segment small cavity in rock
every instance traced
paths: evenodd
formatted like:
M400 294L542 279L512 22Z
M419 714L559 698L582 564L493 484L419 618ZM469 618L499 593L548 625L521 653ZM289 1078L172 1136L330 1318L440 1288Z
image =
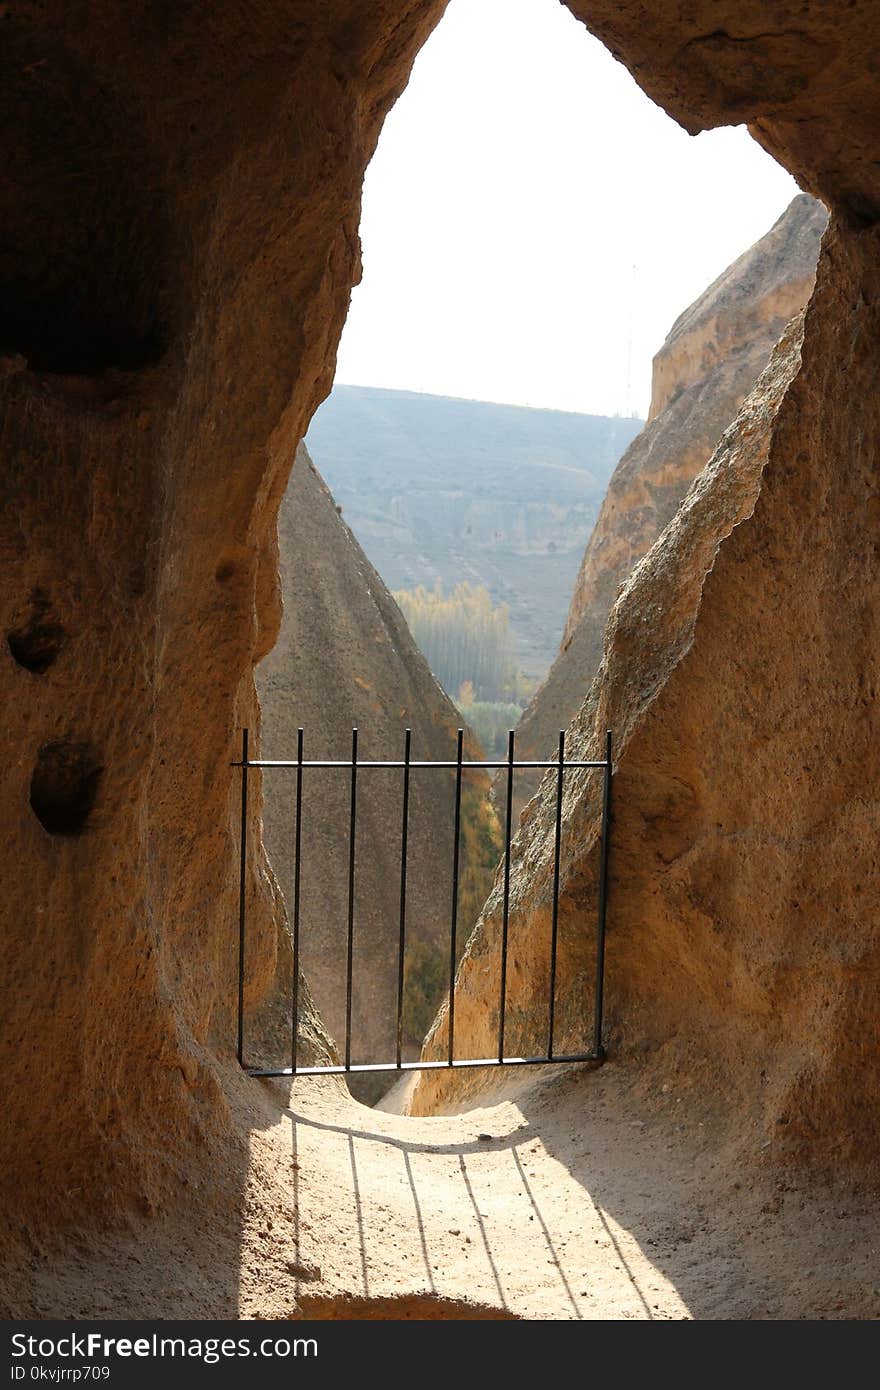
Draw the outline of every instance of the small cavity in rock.
M81 834L93 809L103 768L98 752L91 743L58 741L46 744L39 751L31 780L30 803L35 814L49 834L73 836Z
M20 666L35 674L44 674L55 662L64 644L66 636L65 630L54 614L49 600L38 590L32 597L28 616L22 623L7 634L7 642L11 655Z

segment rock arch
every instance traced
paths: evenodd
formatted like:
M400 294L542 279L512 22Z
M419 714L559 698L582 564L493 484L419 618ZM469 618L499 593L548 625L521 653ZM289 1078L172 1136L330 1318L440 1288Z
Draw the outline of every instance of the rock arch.
M54 133L36 114L47 83L65 112L65 63L91 100L70 99L82 121L64 154L86 174L85 193L55 179L48 153L27 202L42 257L53 251L45 223L55 219L64 283L45 318L28 268L11 272L0 401L3 483L0 546L3 631L14 628L21 595L49 582L77 634L50 677L39 683L3 650L3 890L10 983L0 1061L10 1099L0 1153L7 1205L20 1221L64 1222L101 1202L101 1221L172 1204L197 1169L243 1173L249 1094L236 1072L232 1049L237 788L228 765L237 727L257 724L252 667L278 631L274 520L296 444L331 381L335 348L359 264L357 229L361 180L384 115L406 82L414 55L443 10L442 0L283 0L269 7L211 6L143 4L20 5L15 80L3 88L36 148L48 152ZM865 789L877 761L876 694L863 655L875 643L877 306L876 27L869 7L814 11L780 0L769 30L766 5L746 0L728 13L710 0L682 8L630 0L571 0L570 7L630 68L649 94L690 130L741 120L833 212L796 383L774 423L760 502L718 556L690 639L687 687L680 662L663 688L678 714L645 710L663 766L630 736L630 780L661 795L673 775L700 785L693 843L713 802L691 751L709 736L718 744L711 768L738 807L751 795L737 752L751 719L778 753L768 762L756 863L778 874L780 892L758 935L777 964L777 988L797 965L797 1048L780 1045L774 1089L809 1148L816 1114L831 1103L836 1151L863 1154L872 1128L863 1122L877 1080L870 993L876 896L874 803ZM101 825L59 847L31 815L28 790L37 750L60 739L73 721L101 751ZM254 995L270 998L279 947L277 900L258 850L259 821L252 823ZM693 905L694 951L708 949L699 873L663 876L652 951L683 897ZM654 999L623 953L620 997L643 1034L669 1028L674 999ZM687 1016L695 1046L717 1025L718 978L712 975ZM775 867L780 765L792 808L789 829L803 847ZM619 723L628 682L623 666L598 693L598 719ZM836 902L820 929L804 923L803 902L817 899L820 871ZM732 969L748 904L731 895L724 905ZM659 881L639 879L623 913L629 932ZM773 996L763 995L751 1027L775 1047ZM721 677L756 696L736 711L721 700ZM589 810L584 802L570 816L574 870ZM836 982L830 995L805 983L819 957ZM130 227L137 275L118 250L115 228ZM749 639L733 672L730 640L747 615ZM118 200L106 239L94 199ZM769 624L762 602L771 591L784 620ZM99 229L89 260L80 221ZM830 1046L810 1051L819 1018ZM62 1190L47 1156L67 1174Z

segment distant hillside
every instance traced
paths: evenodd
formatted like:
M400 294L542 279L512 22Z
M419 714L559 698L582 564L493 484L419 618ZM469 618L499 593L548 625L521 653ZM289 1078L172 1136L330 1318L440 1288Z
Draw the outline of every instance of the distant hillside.
M580 561L614 466L644 422L520 407L338 384L314 417L307 439L308 447L363 548L389 588L401 589L442 580L446 588L463 579L486 585L495 602L508 602L519 662L526 673L542 678L557 650Z

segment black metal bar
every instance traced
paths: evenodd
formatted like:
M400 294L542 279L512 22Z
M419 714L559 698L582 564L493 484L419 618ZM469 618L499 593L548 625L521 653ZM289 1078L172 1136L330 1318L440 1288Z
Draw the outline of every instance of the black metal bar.
M396 1049L396 1065L400 1069L402 1060L402 1029L404 984L407 875L409 797L410 779L411 730L406 728L405 738L402 823L399 928L397 1002Z
M454 1054L455 1000L455 983L460 853L461 805L463 754L463 729L459 728L457 734L457 749L455 795L451 932L449 969L448 1030L448 1061L452 1065Z
M606 733L606 756L603 786L599 885L597 919L596 968L594 1004L594 1020L593 1049L598 1059L605 1055L601 1041L603 1017L604 991L604 968L608 889L608 872L611 810L612 756L612 733L609 729Z
M249 767L264 769L292 769L298 766L296 760L251 760ZM304 768L349 769L351 765L350 760L308 760L303 763ZM505 769L509 764L505 761L463 761L463 770L494 770ZM405 766L402 761L365 760L358 763L359 770L384 769L401 769ZM412 760L410 764L411 769L435 768L440 769L456 769L457 761ZM556 759L547 761L533 760L517 760L514 766L518 769L546 769L557 768ZM566 762L566 768L601 769L605 766L604 760L571 760ZM241 762L231 762L231 767L240 767Z
M503 892L503 909L501 955L499 1024L498 1037L498 1061L502 1060L504 1053L506 1006L510 874L514 753L514 731L510 729L508 739L505 838Z
M553 887L549 994L548 1055L552 1061L554 1049L555 1007L558 940L558 913L561 847L565 732L560 730L559 734L556 800Z
M247 827L248 793L248 748L249 730L243 727L242 734L240 837L239 930L238 971L237 1050L238 1065L244 1067L244 980L245 946L246 890Z
M341 1064L301 1067L296 1075L302 1076L323 1075L341 1075L347 1073L367 1073L380 1072L449 1070L450 1066L448 1060L434 1061L402 1062L399 1067L396 1062L383 1063L353 1064L347 1067ZM536 1066L548 1064L598 1062L604 1058L591 1052L560 1054L551 1059L545 1056L523 1057L514 1056L502 1058L458 1059L452 1063L451 1069L523 1065ZM253 1068L248 1071L248 1076L265 1078L291 1076L290 1068L276 1069Z
M351 1070L351 1032L353 967L354 917L355 862L357 797L357 771L358 731L355 727L352 731L352 753L350 765L351 773L349 846L347 959L346 990L346 1027L345 1050L345 1070Z
M292 995L291 1045L291 1071L295 1075L297 1071L299 1008L300 940L301 843L304 730L299 727L297 739L296 816L295 841L293 912L293 972Z

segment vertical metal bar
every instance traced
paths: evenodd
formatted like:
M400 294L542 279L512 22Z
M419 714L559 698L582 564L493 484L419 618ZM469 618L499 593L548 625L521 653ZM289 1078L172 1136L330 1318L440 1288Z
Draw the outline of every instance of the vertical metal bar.
M350 1071L351 1063L351 1039L354 919L355 854L356 840L358 730L354 727L352 734L349 847L347 957L346 990L346 1014L345 1069Z
M293 1075L297 1072L298 1049L300 952L300 903L302 802L304 730L299 727L297 741L296 813L294 863L293 924L293 973L292 996L291 1045L291 1068Z
M552 1061L554 1052L555 1007L558 937L558 915L561 845L565 732L559 731L554 858L550 969L549 998L548 1058Z
M609 729L606 733L606 746L603 788L599 884L597 920L596 969L594 1004L594 1020L593 1051L597 1057L603 1056L602 1035L604 991L604 968L608 889L608 873L611 809L612 757L612 733Z
M244 975L245 951L246 883L248 786L249 730L243 727L242 734L240 834L239 932L238 969L237 1055L239 1066L244 1066Z
M510 729L508 739L504 867L503 892L503 907L501 959L500 1002L498 1042L498 1062L503 1062L505 1037L507 972L509 913L510 867L511 851L513 774L514 750L514 731Z
M402 1029L404 985L406 910L408 833L411 743L411 729L406 729L405 734L401 851L399 926L396 1043L396 1065L400 1069L402 1061Z
M454 1057L455 997L457 925L459 887L461 811L463 742L463 729L459 728L457 734L454 827L451 933L449 967L448 1032L448 1064L452 1066Z

